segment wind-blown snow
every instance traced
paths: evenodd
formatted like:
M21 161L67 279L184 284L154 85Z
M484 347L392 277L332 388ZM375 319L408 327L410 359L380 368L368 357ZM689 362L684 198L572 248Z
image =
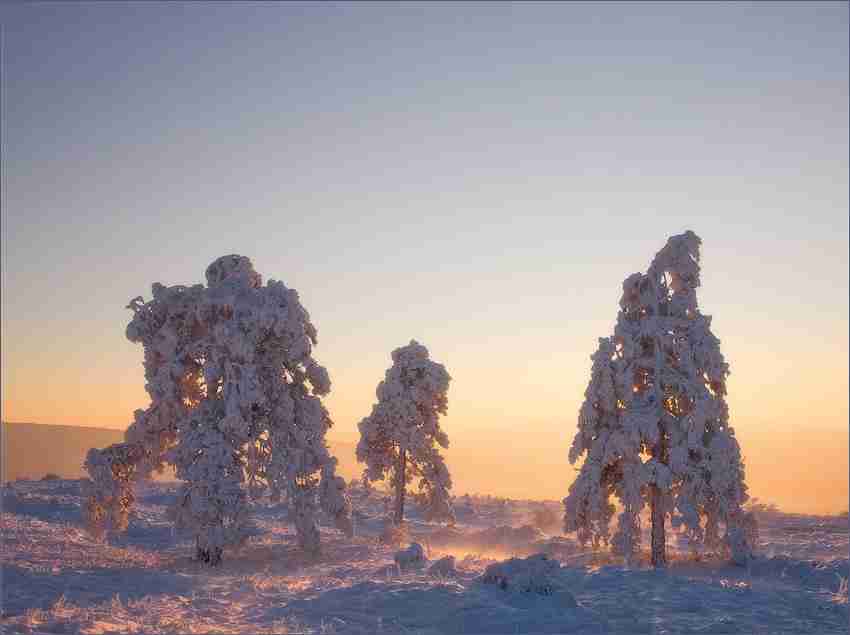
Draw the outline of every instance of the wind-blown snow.
M524 527L541 503L480 498L472 500L476 515L459 519L452 543L443 526L425 521L423 510L413 504L408 514L412 540L421 544L431 563L450 553L456 556L454 575L440 575L425 567L399 572L393 560L398 549L378 543L384 515L382 494L351 488L356 534L350 539L334 528L331 516L321 518L322 554L314 558L299 548L287 506L264 498L252 503L253 529L245 544L213 570L189 558L192 535L176 533L163 512L178 494L178 485L140 483L127 531L101 544L82 527L80 482L74 481L28 482L16 482L2 488L2 631L45 633L425 633L820 633L847 633L848 616L847 593L840 580L848 578L848 518L793 515L770 512L762 513L760 555L743 568L711 558L698 562L689 557L687 544L670 544L671 566L655 572L645 559L627 569L606 552L593 553L572 540ZM546 582L553 593L536 593L485 582L487 568L512 555L524 558L539 551L549 554L538 581L534 567L515 563L500 568L530 583ZM502 536L496 560L481 539Z

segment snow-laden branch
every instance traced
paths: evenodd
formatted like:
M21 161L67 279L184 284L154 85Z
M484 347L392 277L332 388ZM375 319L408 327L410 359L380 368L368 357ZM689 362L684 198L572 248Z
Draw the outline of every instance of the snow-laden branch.
M449 439L440 426L439 416L447 414L447 393L450 377L444 366L431 360L425 347L413 340L408 345L392 351L393 364L376 390L378 401L373 407L371 414L359 423L361 437L357 447L357 460L366 464L364 477L367 482L380 480L389 477L396 495L394 523L399 525L403 520L406 486L417 476L420 484L417 498L429 519L454 521L454 514L451 504L451 477L439 448L448 448Z
M146 387L152 401L146 410L137 410L133 424L126 431L126 443L90 451L86 465L92 480L87 487L87 519L95 531L126 528L126 515L132 500L132 484L170 462L184 482L173 515L178 525L190 529L196 537L199 557L215 564L220 558L223 548L244 539L248 497L269 488L276 493L285 493L293 507L300 545L312 552L320 547L316 516L320 508L332 516L341 530L351 532L351 510L342 479L335 475L336 460L330 455L324 437L332 422L320 399L331 390L327 371L311 356L318 334L296 291L273 279L265 285L247 257L233 255L219 258L206 269L206 285L167 287L155 282L150 302L135 297L128 306L134 314L127 328L128 340L143 344Z
M654 544L653 561L663 565L663 520L670 515L674 526L683 528L696 549L720 547L724 543L739 556L754 546L755 527L741 507L748 498L740 449L731 427L725 396L729 368L710 329L711 318L700 313L695 292L700 283L699 250L701 240L691 231L670 238L645 274L636 273L625 279L614 336L599 340L569 457L571 464L584 457L584 463L565 500L565 532L576 532L581 542L611 542L615 551L629 558L640 548L640 511L648 504L652 507ZM615 495L622 505L616 533L611 538L608 526L615 510L609 499ZM725 540L717 535L720 521L727 526Z

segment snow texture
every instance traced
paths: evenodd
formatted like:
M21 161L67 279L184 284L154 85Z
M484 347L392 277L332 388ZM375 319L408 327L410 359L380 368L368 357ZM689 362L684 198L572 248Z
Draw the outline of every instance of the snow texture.
M536 593L542 595L552 595L556 591L558 576L561 567L558 561L550 559L544 554L536 554L523 559L515 558L488 566L482 577L482 582L486 584L493 584L504 590L527 593Z
M12 633L79 633L85 635L147 633L301 633L318 634L569 633L618 635L665 632L686 635L725 633L825 635L847 633L848 517L756 512L760 526L759 552L743 568L709 556L694 560L686 543L670 542L671 566L657 572L644 563L625 567L607 551L580 550L549 559L561 566L537 564L542 573L517 586L517 579L535 568L530 565L502 567L509 589L481 581L488 567L497 563L489 553L456 552L456 576L432 575L428 567L399 572L394 562L395 550L376 541L383 526L383 505L379 494L358 489L350 494L358 516L358 536L349 539L334 529L330 518L320 523L323 548L320 558L307 557L297 546L296 530L284 507L264 496L248 501L257 528L234 556L213 570L187 557L193 536L174 531L162 512L180 496L179 486L171 483L139 483L127 530L99 541L84 530L80 481L25 481L3 486L0 520L2 583L0 631ZM507 506L490 497L475 498L478 513L471 523L458 522L453 531L462 538L529 516L539 503L511 500ZM424 510L412 504L407 522L434 559L447 553L428 538L446 527L424 520ZM551 595L519 591L523 587L545 589L546 580L555 592ZM517 544L517 550L534 549L534 543Z
M365 463L364 480L371 482L389 479L396 497L393 518L395 525L403 522L406 487L415 478L419 478L419 490L415 498L425 510L426 518L454 522L455 518L450 496L451 478L440 448L448 448L449 438L440 426L439 416L447 413L448 401L447 394L450 377L444 366L431 360L427 349L412 339L409 345L395 349L392 353L393 364L376 390L378 402L373 406L371 414L358 423L361 437L356 450L358 461Z
M645 273L634 273L625 280L615 332L612 337L602 338L592 359L591 376L579 414L577 431L568 457L573 464L584 457L581 469L564 502L564 530L576 533L580 543L611 544L613 551L630 561L641 547L640 512L657 497L661 531L667 518L686 535L693 552L725 550L739 563L745 564L757 539L755 522L742 511L747 495L740 449L730 422L725 390L729 367L720 351L720 343L710 329L711 318L700 313L695 292L700 283L699 248L702 241L691 231L670 238ZM616 510L612 496L621 504L615 532L611 535L610 524ZM664 562L663 549L659 555L655 544L652 555ZM726 526L726 535L719 536L720 524Z
M319 531L315 520L320 509L333 517L338 528L350 536L352 530L350 508L343 479L335 475L336 460L329 454L324 435L333 423L320 399L331 391L328 373L311 355L318 335L295 291L272 279L265 285L248 258L232 254L215 260L206 270L206 285L168 287L155 282L152 301L134 298L128 307L135 313L125 332L130 341L143 344L148 409L135 411L135 420L126 432L126 442L89 452L85 465L91 479L84 487L84 508L88 526L95 536L126 529L135 485L170 462L184 484L169 513L178 529L188 529L195 538L197 558L217 565L226 546L237 546L246 538L248 501L267 490L286 497L293 510L300 547L314 554L319 548Z

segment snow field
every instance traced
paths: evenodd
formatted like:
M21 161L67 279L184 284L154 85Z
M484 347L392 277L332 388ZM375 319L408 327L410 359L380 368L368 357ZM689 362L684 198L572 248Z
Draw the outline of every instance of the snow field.
M357 535L347 539L327 517L321 523L323 552L315 559L300 550L285 506L264 501L254 506L255 528L244 547L232 551L219 568L211 568L193 560L192 537L173 532L163 510L178 488L168 483L142 485L127 533L100 544L83 530L78 481L17 482L3 488L2 539L2 630L25 633L422 633L847 633L848 616L846 580L848 576L848 518L771 514L760 517L764 553L744 568L709 559L697 562L671 544L670 567L656 572L645 563L628 568L608 553L584 550L568 537L545 535L527 524L541 503L475 498L476 512L451 531L423 520L421 510L411 506L409 526L412 540L422 544L428 565L399 572L393 558L399 549L378 542L385 510L381 494L352 490ZM529 569L488 556L481 539L502 536L498 550L522 558L541 550L550 553L545 575L529 576ZM518 569L520 581L550 584L551 594L486 583L487 568ZM429 568L450 550L456 557L454 576L433 575Z

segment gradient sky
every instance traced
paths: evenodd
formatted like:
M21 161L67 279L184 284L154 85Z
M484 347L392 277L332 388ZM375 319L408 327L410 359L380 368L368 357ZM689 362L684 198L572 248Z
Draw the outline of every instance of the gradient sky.
M703 239L703 287L698 295L732 368L729 403L754 495L798 511L835 511L848 508L848 6L847 2L669 3L201 4L96 2L2 6L3 187L2 214L2 420L126 427L135 408L145 407L141 348L124 339L130 297L150 294L150 283L197 284L211 260L230 252L248 255L262 274L296 287L320 332L316 356L332 374L333 439L356 440L356 422L368 413L393 349L416 337L453 375L446 426L462 478L456 489L561 498L574 474L566 459L597 338L612 333L623 278L646 267L669 235L691 228ZM471 470L468 457L479 457L481 470Z

